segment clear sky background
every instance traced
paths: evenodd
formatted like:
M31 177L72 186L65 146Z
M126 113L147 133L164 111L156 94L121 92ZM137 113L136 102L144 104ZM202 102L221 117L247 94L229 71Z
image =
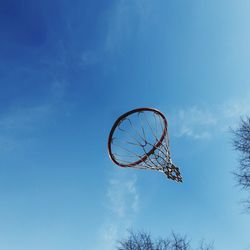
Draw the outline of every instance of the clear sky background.
M214 242L216 249L245 250L250 248L250 215L244 214L240 201L246 197L235 185L235 181L231 172L236 168L238 156L232 149L229 128L236 126L241 116L250 115L250 73L249 69L250 53L250 2L246 0L194 0L190 1L162 0L65 1L2 0L0 4L0 249L13 250L114 250L118 239L127 235L127 229L142 230L152 233L153 237L168 236L172 231L187 235L195 245L202 239ZM172 158L181 170L185 181L181 184L168 181L163 174L151 171L118 168L109 160L107 152L107 139L110 128L117 117L128 110L144 106L154 107L161 110L168 118Z

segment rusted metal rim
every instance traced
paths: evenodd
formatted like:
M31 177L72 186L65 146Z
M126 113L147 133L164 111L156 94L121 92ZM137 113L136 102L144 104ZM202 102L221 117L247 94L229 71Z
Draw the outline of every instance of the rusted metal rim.
M162 143L167 133L167 121L164 115L159 110L152 108L139 108L129 111L122 115L116 120L111 129L108 140L108 151L110 159L117 165L121 167L132 167L139 164L147 159L150 155L154 153L154 152ZM121 121L132 114L140 112L144 112L142 111L150 111L160 115L164 122L164 127L163 132L159 141L155 144L151 150L150 150L143 156L137 161L127 164L123 164L117 161L112 153L112 151L111 147L113 135L115 130Z

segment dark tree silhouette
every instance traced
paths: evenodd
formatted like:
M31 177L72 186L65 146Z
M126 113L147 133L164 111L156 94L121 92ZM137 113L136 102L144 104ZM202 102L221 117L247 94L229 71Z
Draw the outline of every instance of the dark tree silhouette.
M239 165L235 173L234 173L236 177L237 182L242 188L248 190L246 191L250 191L250 117L245 118L247 119L241 119L239 126L237 129L233 130L233 136L234 134L233 142L234 149L240 152ZM250 212L250 195L249 197L246 201L246 207L249 212Z
M198 248L195 248L191 247L190 242L191 241L187 240L186 236L182 236L174 233L168 238L164 239L153 240L150 234L143 232L138 232L136 233L131 231L128 237L128 238L119 241L119 245L117 249L120 250L210 250L214 249L213 244L207 244L203 241L202 240Z

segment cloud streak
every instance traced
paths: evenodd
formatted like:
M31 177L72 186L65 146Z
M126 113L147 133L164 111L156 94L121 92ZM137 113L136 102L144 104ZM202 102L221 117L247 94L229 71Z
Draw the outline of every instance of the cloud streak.
M44 105L39 105L31 107L19 107L14 108L6 114L0 118L0 148L2 152L11 151L17 148L22 145L29 143L32 134L46 124L47 120L51 116L52 112L52 107L48 104L42 104Z
M148 0L140 0L130 1L121 0L116 2L111 11L108 24L108 27L105 44L105 50L111 52L119 50L122 45L126 42L133 36L144 31L153 20L149 18L152 16L152 1Z
M100 230L98 244L93 249L98 249L111 250L116 249L117 240L122 237L127 233L127 229L131 227L133 219L139 211L139 194L137 188L137 179L136 175L127 173L120 171L116 171L118 172L113 173L108 182L106 193L106 200L107 216Z
M136 187L136 177L134 176L133 175L131 179L124 176L115 176L117 177L112 177L109 181L109 183L107 191L107 196L109 204L109 210L111 210L113 214L119 218L123 218L127 216L128 216L128 214L132 212L133 213L137 212L138 208L138 202L139 196Z
M46 99L42 104L30 104L29 106L25 105L21 105L17 103L14 103L11 108L0 116L0 152L6 152L14 150L20 146L24 147L23 146L30 142L31 139L34 135L34 133L46 126L50 123L52 115L54 116L58 111L57 107L62 101L64 96L65 90L65 84L61 82L54 82L51 86L50 91Z
M102 19L98 28L101 31L100 36L100 45L90 49L91 48L82 47L74 56L74 60L78 62L78 66L80 66L81 70L86 70L98 64L105 65L105 69L113 71L116 69L116 64L112 62L113 57L117 58L117 56L124 54L124 48L138 37L141 38L151 25L154 24L154 2L151 0L117 0L106 10L105 14L101 16ZM69 56L64 46L60 54L63 54L62 60L61 64L65 66L70 58L73 60L71 51ZM69 33L74 33L71 35L73 38L75 32L71 25L69 25ZM84 44L83 40L82 44Z
M186 137L191 138L196 140L209 139L218 133L223 133L229 130L230 127L236 126L241 116L250 115L250 104L248 100L235 100L237 101L232 101L219 105L201 106L203 107L194 106L180 109L170 115L170 118L172 123L171 127L173 127L172 131L174 136L179 137Z

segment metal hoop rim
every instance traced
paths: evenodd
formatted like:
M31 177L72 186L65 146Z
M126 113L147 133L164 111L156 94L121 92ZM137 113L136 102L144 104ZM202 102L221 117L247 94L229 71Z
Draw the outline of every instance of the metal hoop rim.
M129 111L125 113L119 117L117 119L113 125L109 134L108 141L108 153L111 160L117 165L121 167L132 167L139 164L147 159L150 155L154 153L154 152L162 143L167 133L167 127L168 125L167 120L163 114L163 113L158 110L153 108L144 107L142 108L137 108ZM142 111L150 111L158 114L159 115L160 115L164 122L164 127L162 135L160 139L153 147L150 151L145 154L144 155L142 158L137 161L127 164L123 164L118 162L113 155L112 152L111 146L112 142L112 138L115 130L120 122L121 121L132 114L140 112L144 112Z

